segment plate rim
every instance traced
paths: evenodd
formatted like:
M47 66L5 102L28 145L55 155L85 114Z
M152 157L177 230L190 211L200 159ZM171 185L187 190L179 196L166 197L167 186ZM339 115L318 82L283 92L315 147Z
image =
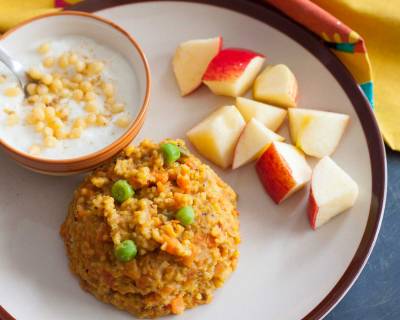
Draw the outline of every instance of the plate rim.
M386 200L387 184L387 167L385 146L375 117L368 101L350 73L347 69L328 47L324 45L322 40L314 34L289 18L263 0L148 0L86 0L67 8L68 10L88 12L92 13L102 10L123 5L147 2L184 2L201 4L224 8L236 12L241 13L256 19L276 29L289 37L308 51L325 66L334 77L350 100L360 122L367 143L371 167L372 184L370 210L364 233L354 256L342 276L331 290L302 320L319 320L324 318L343 298L360 275L373 249L379 233L383 217ZM16 320L3 308L0 304L0 320Z

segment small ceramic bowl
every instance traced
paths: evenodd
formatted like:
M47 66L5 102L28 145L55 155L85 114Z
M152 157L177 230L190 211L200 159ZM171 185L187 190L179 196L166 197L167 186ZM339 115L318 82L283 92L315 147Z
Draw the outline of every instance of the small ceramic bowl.
M94 15L82 12L65 12L42 15L22 23L4 34L0 38L0 45L12 55L22 51L28 42L47 37L60 37L68 35L78 35L88 37L105 46L111 48L122 55L128 62L136 74L139 85L139 96L137 100L137 105L128 105L127 108L134 108L136 117L123 135L101 150L79 157L67 159L49 159L32 156L9 145L0 139L0 146L15 160L21 165L36 172L57 175L67 175L89 170L94 168L115 155L132 141L142 127L148 106L151 83L150 69L144 53L139 45L131 35L113 22Z

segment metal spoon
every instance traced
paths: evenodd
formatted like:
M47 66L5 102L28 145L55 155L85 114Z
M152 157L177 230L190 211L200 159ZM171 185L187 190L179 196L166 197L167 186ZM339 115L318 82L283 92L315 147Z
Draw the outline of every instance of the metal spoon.
M0 47L0 60L14 75L17 79L20 86L23 90L25 94L25 96L27 96L26 87L28 80L26 76L25 70L22 64L18 61L12 58L4 49Z

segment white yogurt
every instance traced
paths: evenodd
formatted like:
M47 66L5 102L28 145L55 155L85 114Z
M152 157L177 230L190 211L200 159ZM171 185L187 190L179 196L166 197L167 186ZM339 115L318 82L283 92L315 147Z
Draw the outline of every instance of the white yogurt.
M90 38L72 35L61 38L48 38L28 44L27 50L16 57L26 68L35 67L41 71L48 73L48 69L42 66L42 61L45 56L52 56L56 57L67 51L72 51L81 56L85 56L102 61L104 64L103 79L114 84L116 101L125 104L125 110L122 114L132 120L136 116L139 107L137 103L139 94L139 85L134 70L123 56L109 48L101 45ZM27 152L32 145L40 145L44 142L42 134L35 131L34 127L26 124L25 119L32 107L24 103L22 94L16 97L11 98L4 95L4 89L17 84L9 70L0 63L0 74L7 75L7 81L0 85L0 137L4 142L21 151ZM83 132L80 138L59 140L54 147L41 149L39 157L53 159L65 159L83 156L97 151L109 145L123 134L127 129L115 125L115 120L123 115L121 114L109 115L110 124L106 126L89 126ZM68 105L71 113L69 119L89 114L83 108L83 102L77 102L72 99L62 99L59 105ZM7 126L7 114L4 109L10 109L16 113L19 119L18 125ZM47 55L42 55L37 52L37 47L43 43L50 43L51 49ZM105 111L103 97L97 95L96 102L98 107L101 112ZM66 121L66 127L71 126L73 121Z

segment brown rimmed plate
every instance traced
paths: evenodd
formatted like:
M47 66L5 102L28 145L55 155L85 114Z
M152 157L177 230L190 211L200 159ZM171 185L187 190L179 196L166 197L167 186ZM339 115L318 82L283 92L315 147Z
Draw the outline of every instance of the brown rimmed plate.
M185 132L216 107L223 104L233 103L232 99L213 96L205 87L185 98L180 98L170 67L171 56L178 43L188 39L223 35L226 46L247 48L267 54L268 63L284 63L290 66L298 78L300 91L299 106L348 113L351 117L351 123L333 157L335 161L351 174L360 187L360 197L354 207L317 231L310 230L305 212L307 190L303 190L278 207L266 196L251 165L233 172L217 170L220 175L234 187L240 197L242 243L239 267L223 288L218 291L212 303L186 312L180 319L322 319L344 295L356 279L368 259L378 234L384 208L386 189L386 164L383 143L372 111L350 74L332 53L316 37L267 6L238 0L230 1L169 2L95 1L89 0L75 7L80 10L95 11L99 15L115 21L130 32L141 43L149 60L154 85L148 118L136 142L145 137L157 140L167 137L184 137ZM102 304L80 289L75 278L69 273L62 243L58 236L58 227L63 220L71 193L79 178L55 178L39 176L22 170L6 159L0 159L4 182L0 188L0 282L2 286L0 304L18 319L110 319L130 319L129 315ZM288 136L284 127L280 132Z

